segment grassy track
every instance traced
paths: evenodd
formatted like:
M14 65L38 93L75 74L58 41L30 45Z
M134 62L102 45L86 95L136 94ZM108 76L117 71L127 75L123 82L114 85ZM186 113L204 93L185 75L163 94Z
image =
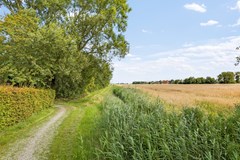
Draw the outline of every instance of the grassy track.
M94 92L83 98L66 102L62 102L67 110L67 115L66 117L56 131L56 134L50 146L50 149L47 155L49 159L61 159L96 159L96 149L99 144L99 138L100 130L97 124L101 114L101 104L104 98L109 94L111 94L112 89L113 88L110 87ZM25 121L1 131L0 132L0 159L7 152L14 146L11 145L26 138L31 136L32 131L46 122L55 115L57 110L54 108L50 108L34 115Z
M79 159L83 160L96 159L95 149L99 144L97 139L99 132L99 128L97 128L97 123L101 113L101 103L104 98L110 93L111 87L107 88L99 91L97 91L82 99L71 101L63 104L69 106L70 112L61 125L58 130L58 134L56 135L50 148L49 159L54 160L71 159Z
M0 160L2 155L12 146L9 145L13 143L16 141L24 138L29 136L30 132L28 132L37 126L40 125L45 122L54 115L57 110L54 108L50 108L37 113L33 114L30 118L13 126L0 131Z

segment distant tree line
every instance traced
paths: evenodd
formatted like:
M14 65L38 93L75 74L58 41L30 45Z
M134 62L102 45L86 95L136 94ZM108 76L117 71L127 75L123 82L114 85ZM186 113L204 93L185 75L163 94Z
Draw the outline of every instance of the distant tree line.
M196 77L191 77L183 79L162 80L156 81L135 81L131 84L218 84L216 83L223 84L227 84L240 83L240 72L221 72L223 73L219 74L217 78L214 78L209 76L205 78L204 77L200 77L194 78Z

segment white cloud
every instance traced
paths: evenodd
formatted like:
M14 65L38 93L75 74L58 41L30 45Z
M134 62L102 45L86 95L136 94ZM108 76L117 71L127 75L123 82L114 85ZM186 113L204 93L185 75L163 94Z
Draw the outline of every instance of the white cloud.
M152 33L152 32L148 30L142 29L141 31L144 33Z
M137 61L142 59L136 55L132 54L128 54L127 53L126 58L132 61Z
M141 80L151 81L152 80L176 79L180 78L182 79L191 76L196 76L194 77L203 76L203 77L210 76L216 77L216 76L223 71L236 71L240 68L234 66L235 61L235 57L240 55L240 52L235 47L239 45L240 37L238 37L229 37L220 39L213 42L202 45L196 45L179 49L162 52L147 56L140 56L136 58L134 57L128 58L114 63L114 74L112 82L116 83L119 82L129 82Z
M235 27L240 26L240 17L235 24L229 26L231 27Z
M201 4L194 3L190 3L192 4L185 4L184 7L185 8L189 10L192 10L198 12L203 13L207 11L206 6L203 4L199 5Z
M208 20L207 22L201 23L199 24L202 26L211 26L219 24L219 22L215 20Z
M129 53L129 54L126 55L126 57L134 57L134 55L133 55Z
M183 47L191 47L195 44L191 43L187 43L183 44Z
M130 59L133 61L138 61L143 59L139 57L135 57Z
M232 10L236 10L240 11L240 1L237 1L236 5L235 6L230 8Z

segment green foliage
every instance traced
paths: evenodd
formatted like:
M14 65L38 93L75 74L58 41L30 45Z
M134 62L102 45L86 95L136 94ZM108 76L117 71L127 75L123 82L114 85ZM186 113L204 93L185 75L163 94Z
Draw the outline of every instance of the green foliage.
M168 80L152 81L149 82L145 81L135 81L131 84L215 84L219 82L215 79L216 78L210 77L209 76L205 78L203 77L196 77L198 78L192 77L186 78L182 80L180 79L173 80L175 79L173 79L169 81ZM236 81L239 81L239 72L237 72L236 71L235 76ZM218 83L228 83L228 81L224 82L221 81L221 82Z
M107 0L94 0L90 1L84 0L83 1L77 0L69 1L71 0L55 0L41 1L25 0L24 2L20 1L11 1L3 0L3 5L8 8L11 12L12 15L24 9L33 9L37 13L37 17L41 20L41 24L47 25L53 22L58 22L62 26L63 26L66 32L74 36L74 39L77 43L79 51L100 56L105 56L110 53L114 55L119 55L120 57L124 57L128 51L128 44L123 34L126 31L128 14L131 10L128 5L126 0L117 1Z
M161 103L157 101L151 101L145 96L133 89L114 88L114 94L119 98L108 99L103 108L105 107L101 122L105 131L101 138L101 145L98 153L99 159L117 159L121 160L130 159L209 159L239 159L240 139L239 140L240 115L239 109L232 115L228 117L223 117L219 115L214 116L206 114L198 108L189 108L185 109L180 113L169 113L165 111Z
M57 78L69 75L74 75L70 81L73 81L80 78L75 72L81 72L82 66L76 64L84 62L84 57L80 55L77 55L76 48L70 36L65 35L64 30L53 23L49 24L50 25L39 28L38 25L38 18L34 15L32 10L21 10L16 14L7 16L0 26L4 37L9 37L1 44L2 53L0 57L1 75L1 82L5 83L7 82L13 85L24 86L31 86L53 88L57 85L54 81L58 82Z
M111 59L115 56L124 57L127 53L129 49L129 45L123 34L126 30L127 24L127 15L130 10L126 0L119 1L105 0L100 1L96 0L91 1L67 0L32 1L33 0L17 1L8 1L3 0L2 4L12 12L0 21L0 83L4 84L8 83L14 86L34 86L40 88L51 88L56 90L57 97L71 97L105 87L109 84L112 74Z
M236 83L240 83L240 72L236 72L235 75L235 77Z
M187 78L183 80L183 84L213 84L217 83L216 79L212 77L209 77L209 76L205 78L201 77L196 78L192 77Z
M213 84L217 83L217 80L215 78L211 77L206 77L205 83L208 84Z
M195 84L196 83L196 79L194 77L191 77L184 79L183 83L186 84Z
M32 10L21 10L16 14L7 16L1 24L2 35L7 35L8 39L1 44L2 52L0 56L0 62L1 70L0 68L1 77L0 79L1 83L9 83L18 86L31 86L48 88L52 88L56 90L57 96L64 97L69 97L78 93L77 89L81 86L81 82L82 78L81 73L86 59L84 55L77 52L77 48L71 37L65 34L64 30L56 25L55 23L50 23L48 26L38 27L38 18L32 12ZM20 31L16 30L17 27ZM28 31L25 30L32 30Z
M234 72L222 72L222 73L218 75L218 82L221 83L227 84L231 83L235 83L235 76Z
M196 78L196 83L199 84L205 84L206 83L206 79L202 77L198 77L200 78Z
M55 97L55 92L52 90L43 90L31 88L18 88L12 87L0 86L0 128L4 128L8 126L10 126L26 119L30 117L33 113L38 112L46 108L53 106L53 104Z
M173 80L171 84L183 84L183 81L180 79L175 79L177 80Z

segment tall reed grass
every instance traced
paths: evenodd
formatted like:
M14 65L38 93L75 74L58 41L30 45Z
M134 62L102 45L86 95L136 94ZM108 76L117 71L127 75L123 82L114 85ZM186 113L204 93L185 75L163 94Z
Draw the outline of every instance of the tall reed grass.
M185 109L180 113L173 113L166 112L160 101L149 100L147 96L133 89L129 89L117 87L113 91L115 97L108 98L103 107L104 110L101 121L102 129L105 133L100 137L101 144L97 154L99 159L118 160L149 160L168 159L172 160L203 159L213 160L228 159L240 159L240 109L236 108L235 113L230 116L226 117L219 115L211 116L213 115L206 114L197 108L191 108Z

